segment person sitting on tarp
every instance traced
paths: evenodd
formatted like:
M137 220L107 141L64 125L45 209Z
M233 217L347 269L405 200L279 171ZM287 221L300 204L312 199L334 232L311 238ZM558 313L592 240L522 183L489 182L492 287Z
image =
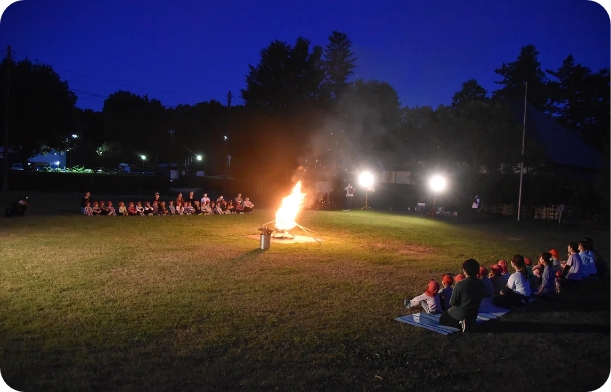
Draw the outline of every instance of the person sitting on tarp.
M19 216L23 216L27 210L29 203L29 198L26 196L19 196L11 205L11 207L5 209L5 213L6 217Z
M452 327L466 331L472 329L478 314L481 301L485 298L486 294L484 283L476 277L479 272L479 263L473 259L468 259L462 264L463 272L466 278L456 283L450 301L451 308L442 313L439 319L439 324Z

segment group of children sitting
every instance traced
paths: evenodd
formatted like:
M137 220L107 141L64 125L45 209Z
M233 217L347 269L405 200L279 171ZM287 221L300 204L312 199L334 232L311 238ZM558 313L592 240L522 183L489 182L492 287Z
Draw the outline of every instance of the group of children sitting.
M127 207L123 201L119 202L118 208L114 207L112 202L96 201L92 202L90 192L86 192L82 200L81 207L81 211L84 215L91 216L103 215L108 216L165 215L203 215L226 214L238 214L253 213L254 205L247 196L244 200L239 192L234 201L230 200L226 201L222 195L215 201L210 200L206 192L200 200L194 199L194 192L191 191L188 198L184 199L180 192L175 200L169 200L166 205L166 201L161 199L159 193L155 193L154 201L146 201L143 206L141 202L129 202Z
M591 238L585 238L578 243L570 242L567 248L568 253L567 260L561 261L559 252L555 249L540 254L537 265L533 265L531 260L520 255L514 255L509 263L515 272L510 273L506 260L500 260L488 270L485 266L480 267L477 276L483 282L487 297L492 297L492 302L497 306L508 308L524 306L531 297L553 298L564 288L576 288L583 279L598 278L603 279L606 271L606 263L593 251L593 242ZM439 313L449 309L453 290L452 285L466 278L462 273L455 275L449 273L442 276L442 288L434 278L430 280L424 293L410 300L404 299L405 307L421 306L426 313Z

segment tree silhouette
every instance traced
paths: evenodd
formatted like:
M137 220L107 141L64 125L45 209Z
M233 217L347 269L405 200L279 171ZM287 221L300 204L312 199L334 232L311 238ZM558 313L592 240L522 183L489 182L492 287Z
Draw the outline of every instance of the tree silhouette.
M352 43L346 34L334 30L328 38L328 42L324 49L324 58L325 80L326 87L329 94L329 98L335 102L337 102L342 93L346 89L348 79L353 73L355 66L356 59L351 49Z

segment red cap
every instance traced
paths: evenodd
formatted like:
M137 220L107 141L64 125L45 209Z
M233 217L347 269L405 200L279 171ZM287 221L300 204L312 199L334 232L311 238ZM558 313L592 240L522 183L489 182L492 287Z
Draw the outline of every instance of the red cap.
M507 262L504 260L499 260L498 264L501 268L502 269L502 273L504 273L508 272L507 266Z
M484 266L480 266L479 271L479 275L480 279L482 277L488 276L488 271Z
M553 257L559 260L560 260L560 256L557 250L554 248L555 249L551 249L549 252Z
M433 297L439 290L439 285L437 281L433 279L431 280L430 280L428 284L427 289L425 292L426 295Z
M526 256L524 259L525 265L529 266L532 265L532 262L530 258L526 258Z
M502 273L502 268L497 264L495 264L491 266L491 270L494 275L501 275Z
M449 286L453 284L453 279L450 275L446 274L447 275L444 275L442 279L442 283Z
M454 278L455 283L457 283L466 278L464 276L461 272L460 274L456 275Z

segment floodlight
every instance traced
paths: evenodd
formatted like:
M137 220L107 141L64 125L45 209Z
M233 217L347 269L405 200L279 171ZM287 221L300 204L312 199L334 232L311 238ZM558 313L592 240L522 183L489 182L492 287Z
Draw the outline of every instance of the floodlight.
M374 181L374 176L369 172L364 172L359 175L359 181L360 185L366 188L368 188L372 186Z
M446 183L445 179L442 177L437 175L437 176L432 177L430 181L430 186L434 192L439 192L445 189Z
M142 155L140 156L142 160L146 160L146 156L144 155Z
M197 155L196 157L197 161L201 161L202 159L202 155Z

